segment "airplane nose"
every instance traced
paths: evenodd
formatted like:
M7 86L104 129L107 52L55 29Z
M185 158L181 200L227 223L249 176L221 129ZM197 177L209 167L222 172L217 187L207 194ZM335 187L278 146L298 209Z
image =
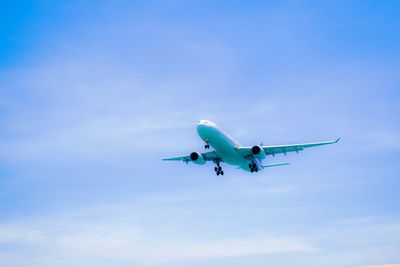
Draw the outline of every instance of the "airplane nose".
M197 124L197 128L198 130L202 129L207 128L208 124L207 125L207 121L203 120L200 120Z
M200 125L208 125L209 124L207 120L201 120L197 123Z

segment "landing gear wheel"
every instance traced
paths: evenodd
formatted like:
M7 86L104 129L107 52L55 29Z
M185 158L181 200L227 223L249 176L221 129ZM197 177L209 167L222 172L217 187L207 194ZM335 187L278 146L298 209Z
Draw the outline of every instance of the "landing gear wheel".
M215 160L214 162L216 166L214 167L214 171L215 171L217 176L222 175L224 175L224 173L221 166L220 165L220 160L216 159L218 160Z
M214 167L214 169L216 173L217 176L222 175L224 175L224 173L221 166L220 167L220 163L221 162L217 161L215 163L217 166Z
M205 146L205 149L209 149L210 147L209 143L208 145L207 143Z
M250 162L252 163L248 163L250 164L248 165L251 172L251 173L255 172L259 172L257 171L259 170L257 164L254 162Z

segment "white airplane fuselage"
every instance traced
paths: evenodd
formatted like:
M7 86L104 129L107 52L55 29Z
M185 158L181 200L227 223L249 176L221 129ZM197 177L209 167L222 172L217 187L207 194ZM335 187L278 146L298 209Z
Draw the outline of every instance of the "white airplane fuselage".
M231 165L237 166L247 171L250 171L248 165L252 162L251 159L246 159L238 152L237 148L242 146L237 141L216 124L210 121L202 120L197 123L197 131L200 137L208 144L214 148L215 152L219 157L224 159L224 163L225 162ZM259 169L262 169L261 161L255 158L254 157L253 162L256 163Z

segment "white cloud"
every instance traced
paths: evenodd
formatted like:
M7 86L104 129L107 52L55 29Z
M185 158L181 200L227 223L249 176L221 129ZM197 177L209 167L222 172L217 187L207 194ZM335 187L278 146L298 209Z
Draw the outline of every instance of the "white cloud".
M145 263L157 263L193 260L202 260L215 258L244 256L294 252L313 252L316 248L306 242L290 238L282 238L254 237L241 238L219 239L205 241L188 239L178 236L167 238L161 238L153 236L149 233L137 236L128 229L119 229L111 229L105 232L82 232L78 234L63 236L59 238L62 247L94 257L102 257L114 259L123 259L127 261L137 261Z
M385 223L389 219L363 218L355 218L334 222L328 226L312 230L306 229L302 233L289 235L276 232L276 228L270 232L257 228L257 232L243 228L241 232L219 232L219 228L205 220L202 228L198 229L184 208L180 209L191 195L183 191L181 198L185 201L179 201L180 194L146 196L140 199L134 199L134 203L129 204L130 200L126 199L121 203L108 204L104 206L86 207L56 216L47 215L43 217L27 218L17 224L5 224L0 226L0 243L5 247L9 247L10 253L1 253L0 260L16 266L26 265L31 266L50 266L56 262L65 267L75 263L105 266L105 263L122 266L121 262L128 264L147 264L151 266L188 264L201 260L213 261L217 259L257 255L278 258L284 258L286 254L295 254L300 258L313 258L308 262L315 262L325 257L335 257L336 264L345 263L350 265L356 262L376 262L393 253L395 246L399 225L395 223ZM164 213L177 218L176 220L159 222L155 221L157 217L164 218ZM272 195L290 192L291 189L272 190ZM206 196L197 195L195 199L203 200ZM386 241L389 235L394 242ZM175 196L176 200L171 200L168 196ZM179 222L180 218L185 218L185 222ZM271 193L261 191L262 195ZM387 254L379 253L383 251Z
M86 160L100 160L109 158L110 155L119 156L130 154L136 154L140 152L145 151L160 149L158 140L160 134L171 129L183 129L192 126L185 123L180 119L170 114L163 114L168 116L158 118L150 116L137 118L108 117L102 118L94 118L58 129L44 129L34 135L8 140L2 144L3 149L1 153L5 159L37 161L47 162L65 160L79 161ZM180 135L171 135L163 145L164 150L173 149L185 143L183 139Z
M30 250L39 251L40 257L57 259L61 254L70 255L71 259L87 258L131 262L139 262L149 264L157 264L173 262L244 256L283 253L292 253L311 252L317 250L314 246L300 239L290 238L270 237L266 234L248 237L212 238L206 241L201 238L190 237L183 235L160 236L153 234L151 230L142 225L142 229L137 228L130 225L123 225L112 222L107 223L85 222L67 222L63 220L29 225L23 226L9 226L0 228L0 242L4 245L16 244L23 247L25 252ZM17 255L24 252L18 250L12 251ZM0 256L7 259L7 253Z
M21 225L19 224L15 225L9 224L3 224L1 225L0 226L0 244L13 244L24 243L22 244L36 243L42 240L43 240L43 234L41 230L36 229L32 229L29 227L25 225Z

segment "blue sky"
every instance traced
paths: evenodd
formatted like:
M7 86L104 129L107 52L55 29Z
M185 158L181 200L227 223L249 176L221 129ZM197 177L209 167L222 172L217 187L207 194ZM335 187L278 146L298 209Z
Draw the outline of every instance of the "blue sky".
M59 1L3 1L0 6L0 262L5 266L267 266L362 266L400 263L400 165L399 89L400 85L400 4L395 1ZM292 165L251 174L224 165L226 176L215 176L212 165L199 166L159 161L162 157L180 155L202 150L203 144L195 132L195 123L200 119L212 119L245 145L293 143L326 140L343 137L338 145L307 150L298 155L278 156L267 161L274 163L290 161Z

